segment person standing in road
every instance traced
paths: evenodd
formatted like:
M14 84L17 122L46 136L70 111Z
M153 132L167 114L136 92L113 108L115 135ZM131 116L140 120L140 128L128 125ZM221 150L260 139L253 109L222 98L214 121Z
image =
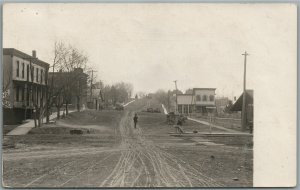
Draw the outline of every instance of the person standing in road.
M138 117L136 113L133 119L134 121L134 127L136 130L136 125L138 121Z

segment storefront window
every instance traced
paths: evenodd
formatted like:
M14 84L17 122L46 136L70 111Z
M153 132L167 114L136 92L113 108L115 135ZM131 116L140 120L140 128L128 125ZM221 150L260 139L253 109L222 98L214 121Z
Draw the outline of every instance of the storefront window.
M182 105L178 105L178 112L181 113L182 113Z
M187 114L188 114L188 105L184 105L184 113Z

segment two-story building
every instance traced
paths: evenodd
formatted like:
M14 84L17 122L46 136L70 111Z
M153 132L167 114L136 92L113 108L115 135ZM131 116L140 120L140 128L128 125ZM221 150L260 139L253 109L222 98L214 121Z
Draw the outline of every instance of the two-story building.
M203 114L207 114L208 110L206 109L215 107L215 92L216 88L193 88L193 90L191 94L178 94L177 97L177 109L179 113L184 114L198 113Z
M62 101L63 104L68 103L71 109L75 108L79 110L83 108L83 107L87 107L87 102L88 84L87 86L88 75L84 72L82 68L74 68L74 70L69 72L60 71L56 72L49 72L49 85L51 84L53 79L54 88L54 92L56 90L61 90L61 88L68 88L68 92L67 97L64 97ZM54 106L56 105L51 105Z
M32 51L32 56L18 50L11 48L3 48L3 94L5 94L3 101L3 114L4 124L19 123L29 118L33 118L33 111L35 107L39 107L46 102L46 88L49 66L49 64L41 60L36 57L36 51Z

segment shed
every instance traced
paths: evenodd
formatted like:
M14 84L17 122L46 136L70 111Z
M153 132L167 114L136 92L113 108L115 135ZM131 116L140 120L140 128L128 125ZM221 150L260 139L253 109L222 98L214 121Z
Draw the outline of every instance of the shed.
M242 94L238 99L232 106L230 109L230 111L240 111L242 110L243 98L244 93L242 93ZM246 105L253 105L253 90L246 90Z

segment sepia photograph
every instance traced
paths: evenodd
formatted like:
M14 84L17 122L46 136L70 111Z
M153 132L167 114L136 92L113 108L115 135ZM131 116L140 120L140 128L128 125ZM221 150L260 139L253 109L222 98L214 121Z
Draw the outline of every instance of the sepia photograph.
M266 158L272 154L258 150L258 157L254 156L258 147L266 148L267 133L259 133L269 125L263 125L262 116L268 121L274 117L263 114L261 106L274 105L271 93L265 86L280 85L280 94L296 88L293 83L270 82L272 75L292 81L295 73L282 70L283 60L286 64L285 68L292 70L296 59L296 14L287 14L296 7L289 4L276 5L256 4L154 3L35 3L8 3L3 5L2 94L3 128L2 157L2 186L6 188L152 188L254 187L255 172L263 171L263 161L258 161L262 152ZM286 122L286 130L292 129L295 123ZM263 103L259 98L262 94L270 100ZM286 113L293 113L286 109L282 110ZM280 179L286 179L283 172ZM291 95L289 100L297 100ZM267 122L274 127L273 122ZM266 180L266 185L272 185Z

